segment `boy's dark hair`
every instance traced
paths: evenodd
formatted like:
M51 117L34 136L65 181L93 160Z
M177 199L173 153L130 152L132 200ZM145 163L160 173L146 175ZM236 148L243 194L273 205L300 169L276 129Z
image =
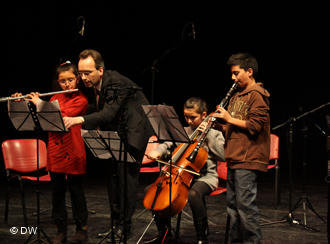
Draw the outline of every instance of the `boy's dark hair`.
M85 59L89 57L89 56L92 57L95 63L95 68L98 69L102 67L103 69L105 68L104 61L101 54L97 51L93 49L85 49L79 54L79 58L81 59Z
M235 54L232 54L234 55L230 56L227 62L227 65L231 66L234 65L238 65L243 69L246 71L250 68L253 70L253 77L257 77L256 76L258 72L258 63L255 57L248 53L239 53Z
M200 114L204 113L202 112L207 112L207 103L202 99L198 97L190 97L184 104L184 109L196 109L196 113L197 112Z

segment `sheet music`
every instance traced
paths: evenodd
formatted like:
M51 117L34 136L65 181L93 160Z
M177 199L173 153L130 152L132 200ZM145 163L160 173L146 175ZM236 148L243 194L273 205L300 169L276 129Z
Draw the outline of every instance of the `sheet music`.
M152 126L155 133L160 141L173 141L178 142L189 143L189 138L187 134L182 125L178 119L178 115L172 106L162 105L141 105Z
M8 101L8 113L12 123L16 130L25 131L33 131L35 127L35 124L29 109L28 105L28 101L22 101L18 102L14 101Z
M123 161L124 157L123 153L124 149L124 144L121 145L121 139L116 131L107 131L91 130L87 130L81 129L81 134L84 141L95 157L102 159L108 159L114 156L116 160ZM136 162L136 161L127 151L127 162Z
M29 109L29 102L24 100L25 101L8 101L8 113L12 123L17 131L35 131L37 122L40 126L42 131L53 132L64 132L69 130L65 127L61 113L60 108L58 101L47 102L42 100L36 107L36 111L34 111L34 108Z
M37 107L37 116L41 127L43 131L54 131L52 132L60 131L64 131L68 132L69 130L65 127L61 113L60 107L58 101L56 100L49 102L47 102L43 100L41 100Z

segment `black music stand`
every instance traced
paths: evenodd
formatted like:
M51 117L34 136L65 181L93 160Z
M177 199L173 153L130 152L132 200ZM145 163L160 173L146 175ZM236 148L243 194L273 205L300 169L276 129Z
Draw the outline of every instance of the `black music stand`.
M86 130L82 130L82 136L87 146L95 157L101 159L108 159L112 158L116 162L123 162L125 171L124 176L125 177L124 182L124 229L123 242L126 243L127 241L127 228L125 218L126 213L127 209L127 178L127 170L126 163L135 163L136 161L127 151L123 141L119 136L117 132L113 131ZM107 238L111 235L111 239L112 243L115 243L114 234L114 229L113 216L111 216L111 231L104 236L99 243L101 243ZM110 200L110 207L111 215L113 214L113 198L111 195Z
M31 102L25 101L18 102L14 102L8 101L8 115L17 131L32 131L36 132L37 152L37 181L36 185L37 205L37 238L33 242L37 242L41 243L45 241L40 238L40 234L41 232L50 244L52 242L40 225L40 202L39 179L39 137L41 132L68 132L64 124L59 105L57 101L50 102L42 101L36 108ZM25 243L28 243L34 234L32 232Z
M190 140L185 130L180 122L176 113L172 106L160 105L141 105L158 139L159 143L168 142L173 142L172 150L176 143L190 143ZM155 214L154 213L152 219L137 242L138 243L141 241L146 232L155 218ZM171 199L172 185L170 180L169 187L169 211L171 211ZM168 225L169 230L168 232L171 236L171 214L169 214L169 218ZM169 162L170 176L171 180L172 166L172 160L176 161L175 159L171 158ZM157 197L156 195L154 200L155 202Z
M293 208L292 205L293 179L292 181L293 175L292 173L293 171L292 167L293 163L293 143L294 127L296 122L318 111L323 108L327 107L330 103L329 102L322 105L298 116L289 118L286 122L272 128L273 131L282 127L288 126L288 132L287 136L288 142L288 150L289 172L289 211L288 215L281 220L272 222L268 222L267 225L272 224L287 222L290 224L293 224L301 226L306 229L312 231L320 231L316 229L307 225L306 218L306 207L310 209L313 213L325 223L327 222L317 213L308 199L304 191L304 196L299 199ZM304 222L294 218L293 213L301 204L303 206L304 216ZM305 168L304 173L305 175ZM303 149L306 150L306 148ZM302 190L305 191L305 189ZM304 189L304 184L303 187Z

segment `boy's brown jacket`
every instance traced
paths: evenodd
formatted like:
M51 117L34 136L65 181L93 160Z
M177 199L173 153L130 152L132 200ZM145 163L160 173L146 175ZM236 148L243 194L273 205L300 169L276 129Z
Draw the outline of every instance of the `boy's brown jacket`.
M231 99L228 107L228 111L232 117L247 121L247 129L244 129L228 124L226 129L225 138L225 156L229 167L235 169L250 169L262 171L267 171L267 167L269 159L270 143L270 127L269 104L269 97L270 95L267 90L263 88L261 83L258 83L249 89L242 92L236 92Z

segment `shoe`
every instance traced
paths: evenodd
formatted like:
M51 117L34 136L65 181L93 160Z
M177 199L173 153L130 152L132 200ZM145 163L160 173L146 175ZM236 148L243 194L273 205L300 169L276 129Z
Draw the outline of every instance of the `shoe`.
M97 234L97 237L100 238L107 236L109 236L112 230L111 227L108 231L100 233ZM115 225L113 228L115 229Z
M260 243L263 244L272 244L274 243L270 240L261 240Z
M264 244L270 244L274 243L270 240L261 240L261 242L259 243Z
M197 244L208 244L209 243L208 240L199 240L198 239Z
M78 244L87 243L88 239L87 231L82 230L78 230L72 238L71 241L72 244Z
M52 239L52 243L55 244L62 244L66 242L67 241L67 237L66 234L62 233L57 233L57 235Z
M122 243L124 240L123 227L119 227L117 226L113 228L114 230L114 240L117 242ZM132 235L131 234L130 227L127 231L127 233L126 240L130 239ZM112 242L112 234L110 233L107 239L107 242Z
M208 227L207 218L200 219L194 218L194 224L196 232L197 238L197 244L208 244L207 233L208 235Z
M113 229L114 241L117 242L121 242L119 241L123 240L122 233L121 229L117 226L114 226ZM111 228L108 232L108 236L107 241L108 243L112 243L112 237Z

